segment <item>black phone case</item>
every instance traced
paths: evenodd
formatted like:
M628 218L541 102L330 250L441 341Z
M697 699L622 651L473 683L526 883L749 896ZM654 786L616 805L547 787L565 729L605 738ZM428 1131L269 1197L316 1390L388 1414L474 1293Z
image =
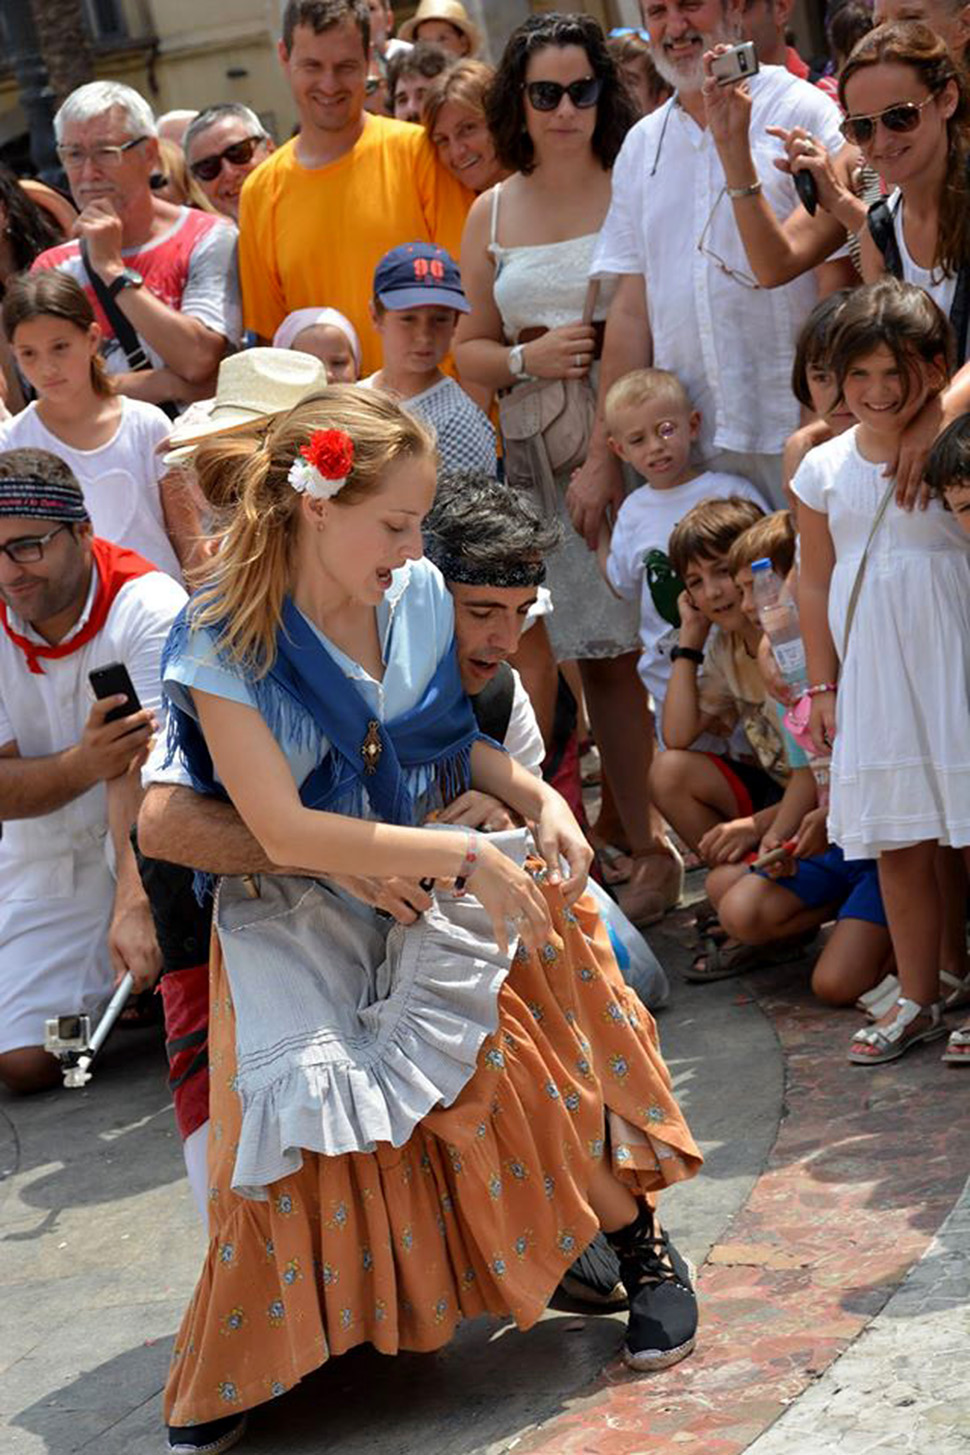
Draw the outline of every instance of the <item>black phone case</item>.
M92 670L89 674L89 680L95 695L99 700L124 693L129 700L110 711L104 719L107 724L137 713L142 708L125 664L115 662Z

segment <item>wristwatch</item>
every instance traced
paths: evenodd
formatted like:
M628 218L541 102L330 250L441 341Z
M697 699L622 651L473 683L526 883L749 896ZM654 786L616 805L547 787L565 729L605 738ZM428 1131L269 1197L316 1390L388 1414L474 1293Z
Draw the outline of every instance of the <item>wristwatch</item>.
M107 286L107 293L110 299L116 298L119 293L129 287L137 289L143 286L144 282L142 275L135 270L127 267Z
M679 659L685 659L700 667L704 662L704 652L698 649L677 645L670 651L670 658L671 662L675 662Z
M524 361L524 344L516 344L509 349L507 359L510 373L518 380L528 380L532 377L525 368Z

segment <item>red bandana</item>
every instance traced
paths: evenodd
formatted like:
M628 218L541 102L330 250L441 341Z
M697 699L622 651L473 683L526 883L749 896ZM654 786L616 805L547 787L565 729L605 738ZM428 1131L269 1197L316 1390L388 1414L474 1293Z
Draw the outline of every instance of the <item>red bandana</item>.
M130 581L159 569L137 553L101 538L94 538L92 545L94 566L98 581L88 621L77 633L61 643L54 646L28 639L13 629L9 622L6 604L0 600L0 623L9 637L24 654L30 673L44 675L40 658L63 658L79 650L96 636L105 625L111 606L121 590Z

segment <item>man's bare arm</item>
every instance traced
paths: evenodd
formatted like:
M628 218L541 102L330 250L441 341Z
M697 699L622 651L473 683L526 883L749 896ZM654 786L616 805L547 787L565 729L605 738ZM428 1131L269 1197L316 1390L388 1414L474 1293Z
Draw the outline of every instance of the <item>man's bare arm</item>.
M75 746L58 753L22 759L15 742L0 746L0 822L44 816L61 808L82 794L96 781L86 766L79 748Z
M147 856L216 875L239 875L282 872L282 867L273 864L231 803L202 796L189 787L153 782L146 791L138 817L138 839L141 850Z

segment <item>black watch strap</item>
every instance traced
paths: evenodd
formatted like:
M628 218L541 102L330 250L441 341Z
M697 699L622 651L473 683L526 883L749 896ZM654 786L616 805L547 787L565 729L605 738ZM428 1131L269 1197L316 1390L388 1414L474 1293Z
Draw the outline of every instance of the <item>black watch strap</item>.
M699 666L703 665L704 659L704 652L698 649L678 645L671 650L670 659L673 663L679 659L685 659Z

